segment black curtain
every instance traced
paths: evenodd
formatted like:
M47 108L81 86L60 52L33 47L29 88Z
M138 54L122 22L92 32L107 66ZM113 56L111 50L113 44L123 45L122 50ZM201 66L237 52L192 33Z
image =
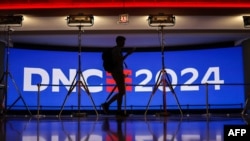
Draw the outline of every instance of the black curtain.
M242 42L243 50L243 58L244 74L244 80L245 78L244 83L246 84L245 87L245 97L247 101L247 99L250 100L250 54L249 56L250 52L250 39L248 39ZM249 100L246 106L247 111L249 111L250 109L250 102Z
M5 56L4 58L5 54L5 45L6 47L5 42L0 41L0 79L2 79L4 76L3 77L4 73L4 68L5 70L4 64ZM0 107L1 109L1 105L5 103L3 103L4 101L3 102L4 95L4 91L2 87L2 86L4 82L1 80L0 82L0 86L1 84L0 89Z

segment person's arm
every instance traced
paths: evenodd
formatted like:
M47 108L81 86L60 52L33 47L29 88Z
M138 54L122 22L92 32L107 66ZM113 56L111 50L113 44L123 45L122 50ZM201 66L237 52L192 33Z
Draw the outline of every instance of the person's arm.
M135 48L134 48L129 51L123 56L123 60L124 60L137 49Z

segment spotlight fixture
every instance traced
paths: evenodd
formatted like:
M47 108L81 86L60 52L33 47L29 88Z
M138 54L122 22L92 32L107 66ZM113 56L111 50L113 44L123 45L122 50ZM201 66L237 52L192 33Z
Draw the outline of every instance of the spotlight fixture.
M250 28L250 16L243 16L244 27L246 28Z
M79 26L83 27L84 26L88 27L93 26L94 22L94 18L93 15L86 15L81 14L77 15L69 15L67 18L67 22L68 26L73 26L77 27Z
M175 24L175 19L174 15L170 14L160 14L158 15L149 15L148 20L148 24L153 27L166 26L174 26Z
M15 15L17 16L0 16L0 26L9 26L13 27L16 26L14 27L21 26L22 26L23 16L19 15Z

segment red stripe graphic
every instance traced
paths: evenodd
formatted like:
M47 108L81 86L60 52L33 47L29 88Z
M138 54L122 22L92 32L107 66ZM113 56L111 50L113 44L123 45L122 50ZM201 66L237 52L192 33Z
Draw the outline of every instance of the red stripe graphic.
M126 86L126 91L132 91L132 87L131 83L132 85L132 80L131 76L132 74L132 70L130 70L126 69L125 71L124 69L124 73L126 76L125 80ZM106 86L107 84L106 89L107 92L111 92L115 86L115 82L111 75L111 73L106 73ZM117 87L114 92L118 92L118 91Z

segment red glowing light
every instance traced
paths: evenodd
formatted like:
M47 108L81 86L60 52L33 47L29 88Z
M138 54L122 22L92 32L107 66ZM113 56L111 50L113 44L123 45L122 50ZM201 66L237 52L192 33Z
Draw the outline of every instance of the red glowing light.
M165 8L163 7L170 8L249 8L250 6L250 1L246 0L227 0L225 3L225 0L218 0L214 1L206 0L185 0L185 2L182 1L184 0L161 0L157 1L157 0L152 1L144 0L132 0L134 1L128 0L130 1L122 0L111 0L93 1L89 1L65 0L39 0L35 1L25 0L19 1L21 0L5 0L0 2L0 9L2 10L31 9L65 9L70 8L68 9L81 8L135 8Z

